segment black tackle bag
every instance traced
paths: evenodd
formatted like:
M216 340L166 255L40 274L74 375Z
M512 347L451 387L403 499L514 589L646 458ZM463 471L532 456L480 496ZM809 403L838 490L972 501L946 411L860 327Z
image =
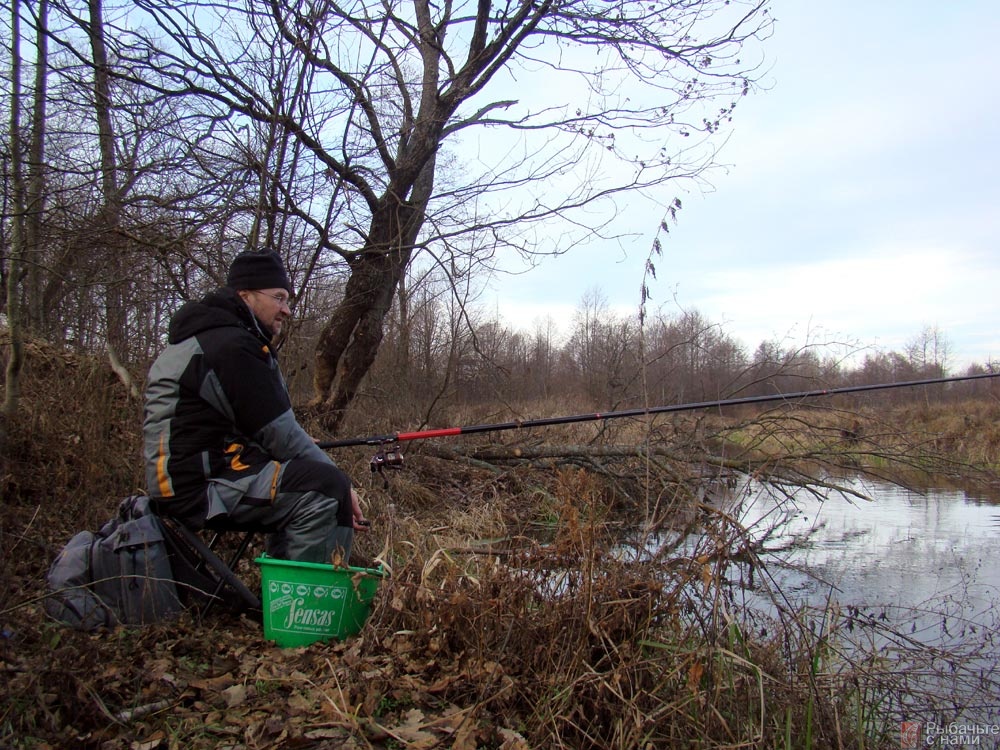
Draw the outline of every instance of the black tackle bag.
M174 617L183 609L173 575L162 522L150 509L148 496L131 496L120 502L117 516L105 524L98 532L82 531L75 535L61 551L50 568L47 579L51 594L45 599L46 610L52 617L77 629L90 631L104 626L152 624Z

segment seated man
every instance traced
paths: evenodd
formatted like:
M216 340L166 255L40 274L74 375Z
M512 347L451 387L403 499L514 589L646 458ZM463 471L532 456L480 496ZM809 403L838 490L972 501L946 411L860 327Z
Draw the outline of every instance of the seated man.
M274 252L243 252L231 263L226 285L197 301L186 302L169 321L168 345L153 364L148 377L143 428L147 489L157 513L175 518L191 528L257 530L268 533L267 552L271 557L308 562L330 562L338 554L346 565L356 530L367 526L349 479L296 421L284 381L270 343L289 316L290 281L281 258Z

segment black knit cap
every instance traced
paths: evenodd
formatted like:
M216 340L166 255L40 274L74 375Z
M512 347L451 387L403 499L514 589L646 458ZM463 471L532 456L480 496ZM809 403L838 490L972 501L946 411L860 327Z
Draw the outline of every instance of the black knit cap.
M236 256L229 269L227 279L227 285L235 290L250 290L279 288L286 289L291 295L292 291L291 284L282 260L278 253L271 251L246 251Z

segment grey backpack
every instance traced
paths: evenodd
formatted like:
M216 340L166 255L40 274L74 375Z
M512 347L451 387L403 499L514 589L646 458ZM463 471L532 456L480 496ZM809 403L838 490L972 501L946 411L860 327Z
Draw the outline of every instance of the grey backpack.
M45 600L46 611L54 618L80 630L91 630L104 626L152 624L173 617L183 609L173 576L161 521L150 510L148 496L132 496L120 503L117 517L109 521L97 532L83 531L75 535L61 551L48 572L47 580L51 593Z

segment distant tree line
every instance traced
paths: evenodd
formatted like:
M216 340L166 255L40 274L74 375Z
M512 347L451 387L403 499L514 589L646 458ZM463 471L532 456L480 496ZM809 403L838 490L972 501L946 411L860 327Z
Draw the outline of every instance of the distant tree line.
M845 344L816 343L787 346L777 341L762 341L751 351L697 311L666 314L620 316L612 312L598 290L585 294L570 321L538 320L530 331L511 327L469 305L459 306L427 280L414 294L402 294L393 309L381 351L357 399L366 411L389 412L406 425L433 423L440 413L458 409L527 417L550 415L553 409L574 413L682 403L983 373L1000 368L1000 363L975 364L958 373L949 368L951 346L945 333L933 326L924 327L899 351L867 350ZM282 355L300 400L308 395L309 351L314 323L300 318L293 328ZM966 398L991 392L990 380L914 390L904 389L879 392L880 403Z

